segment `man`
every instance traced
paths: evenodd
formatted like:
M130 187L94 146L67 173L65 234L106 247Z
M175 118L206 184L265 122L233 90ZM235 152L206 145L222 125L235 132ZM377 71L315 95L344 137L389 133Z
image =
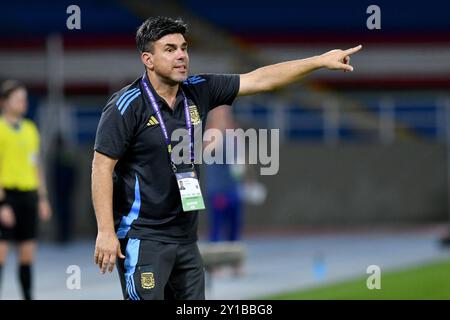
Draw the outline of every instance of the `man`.
M6 259L9 242L14 240L18 245L19 266L18 270L23 298L27 300L32 300L32 266L36 244L37 228L37 220L38 216L44 221L49 219L51 214L43 171L39 163L39 134L33 122L23 118L27 110L27 92L25 87L17 81L9 80L1 84L0 95L2 107L2 115L0 119L0 275Z
M125 299L205 299L203 264L197 245L197 210L204 208L201 193L197 193L194 198L186 198L179 190L177 181L188 181L198 189L197 175L198 169L193 163L193 149L187 156L192 162L175 166L171 152L175 144L170 135L177 129L186 129L191 147L193 132L204 126L208 112L216 106L231 105L236 96L247 95L269 91L293 83L313 71L322 68L347 71L354 70L348 63L350 55L360 50L361 46L346 50L334 50L319 56L267 66L242 75L204 75L188 77L189 67L188 45L185 38L186 26L182 21L163 17L147 19L137 31L136 39L142 63L145 67L144 75L112 96L103 111L97 132L92 172L92 193L98 228L94 258L102 273L112 272L118 257L118 269Z

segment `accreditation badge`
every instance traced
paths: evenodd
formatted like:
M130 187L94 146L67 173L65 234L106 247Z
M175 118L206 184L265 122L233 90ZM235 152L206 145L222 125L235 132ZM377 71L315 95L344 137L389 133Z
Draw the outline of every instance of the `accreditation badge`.
M204 202L199 184L198 178L195 171L191 170L191 171L179 173L175 173L183 207L184 212L205 209Z

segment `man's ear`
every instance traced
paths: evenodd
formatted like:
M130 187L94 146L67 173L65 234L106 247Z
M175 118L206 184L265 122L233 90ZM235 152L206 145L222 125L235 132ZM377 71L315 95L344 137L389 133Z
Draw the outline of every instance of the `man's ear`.
M142 63L150 70L153 70L154 68L153 58L153 54L149 52L145 52L141 53L141 59Z

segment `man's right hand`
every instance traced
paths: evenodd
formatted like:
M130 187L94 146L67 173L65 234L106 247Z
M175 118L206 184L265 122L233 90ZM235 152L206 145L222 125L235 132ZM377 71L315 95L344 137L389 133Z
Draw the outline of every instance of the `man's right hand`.
M99 231L97 236L94 257L95 262L99 267L103 275L107 271L112 272L114 268L116 261L117 257L124 259L125 257L122 253L120 247L120 243L114 231L110 232L103 232Z
M0 224L7 228L11 228L15 226L16 221L13 209L9 205L5 204L1 206L0 207Z

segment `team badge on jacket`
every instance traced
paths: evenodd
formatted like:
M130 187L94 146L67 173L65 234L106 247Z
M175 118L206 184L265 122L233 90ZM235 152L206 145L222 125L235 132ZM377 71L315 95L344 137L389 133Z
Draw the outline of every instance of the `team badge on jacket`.
M141 287L144 289L151 289L155 287L154 275L153 272L145 272L141 273Z
M196 105L191 105L193 106L189 106L190 115L192 124L195 125L199 124L200 122L200 116Z

